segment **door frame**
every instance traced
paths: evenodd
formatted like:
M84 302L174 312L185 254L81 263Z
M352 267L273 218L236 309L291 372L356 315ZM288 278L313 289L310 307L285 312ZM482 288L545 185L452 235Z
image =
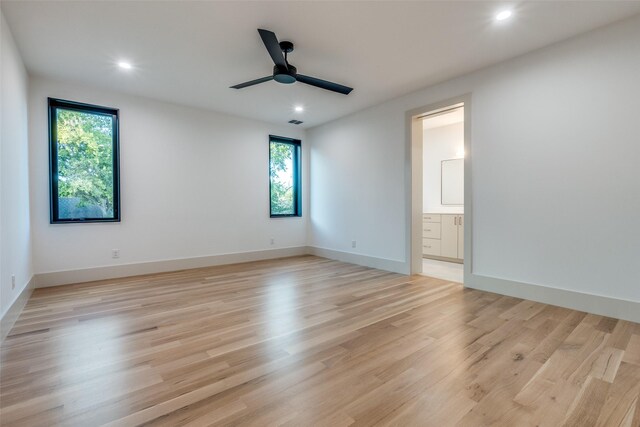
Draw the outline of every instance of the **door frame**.
M472 226L473 222L472 209L472 177L471 170L472 160L471 127L472 98L471 93L462 95L409 110L405 114L406 143L405 152L405 159L407 166L405 178L406 198L405 221L407 268L409 274L418 274L422 272L422 233L416 232L422 229L423 191L423 141L422 120L417 117L428 112L446 108L460 103L464 104L464 258L464 281L466 282L472 271Z

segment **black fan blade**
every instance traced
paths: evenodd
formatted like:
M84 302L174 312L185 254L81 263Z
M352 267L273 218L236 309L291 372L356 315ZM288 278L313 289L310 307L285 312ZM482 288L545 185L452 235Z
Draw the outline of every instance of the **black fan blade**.
M347 95L354 89L349 87L335 83L312 77L300 74L297 74L296 78L299 82L311 85L320 88L340 93L346 95Z
M258 29L258 31L266 48L268 51L273 61L276 65L285 69L289 69L287 64L283 53L275 34L270 31L262 29Z
M273 76L269 76L265 77L246 82L233 86L229 88L239 89L247 87L254 85L272 80L273 80Z

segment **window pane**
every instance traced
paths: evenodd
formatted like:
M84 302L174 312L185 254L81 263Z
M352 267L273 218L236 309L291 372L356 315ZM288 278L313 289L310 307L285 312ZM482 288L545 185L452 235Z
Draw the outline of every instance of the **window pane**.
M296 146L291 144L275 142L270 142L270 172L271 206L271 215L296 215L295 185L296 183L295 176L294 163Z
M58 188L58 219L114 218L113 122L113 117L109 115L97 114L57 108L56 112Z

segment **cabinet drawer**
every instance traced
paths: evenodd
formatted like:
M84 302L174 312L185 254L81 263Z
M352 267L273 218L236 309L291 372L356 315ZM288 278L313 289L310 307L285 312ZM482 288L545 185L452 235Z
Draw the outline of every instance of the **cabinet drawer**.
M423 214L423 222L441 223L441 215L439 214Z
M427 221L423 222L423 238L438 239L442 238L441 237L441 224L439 223L434 223L426 222Z
M423 238L423 254L428 255L433 255L440 256L440 240L436 239Z

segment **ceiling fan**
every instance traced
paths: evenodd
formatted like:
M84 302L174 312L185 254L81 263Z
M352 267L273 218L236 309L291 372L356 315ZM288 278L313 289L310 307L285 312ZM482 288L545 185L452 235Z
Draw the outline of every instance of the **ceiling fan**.
M294 50L294 46L292 42L286 41L278 42L276 36L273 32L262 29L257 29L266 48L275 64L273 70L273 75L242 83L231 87L235 89L240 89L272 80L285 84L290 84L296 81L314 86L320 88L347 95L354 89L349 87L317 78L297 73L297 68L289 63L286 56Z

